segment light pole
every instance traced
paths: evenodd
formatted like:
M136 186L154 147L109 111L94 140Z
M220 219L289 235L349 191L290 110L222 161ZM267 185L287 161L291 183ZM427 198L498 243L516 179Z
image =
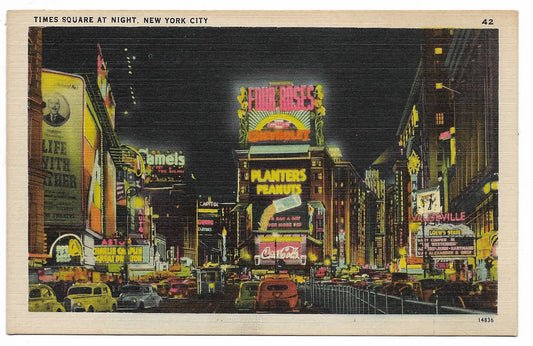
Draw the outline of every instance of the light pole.
M277 233L272 233L272 235L274 238L274 273L277 274L278 274L277 254L277 237L280 235Z

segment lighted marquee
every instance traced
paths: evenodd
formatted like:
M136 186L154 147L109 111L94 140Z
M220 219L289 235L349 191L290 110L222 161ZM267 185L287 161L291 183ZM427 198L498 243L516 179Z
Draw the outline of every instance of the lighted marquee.
M416 238L417 256L421 258L425 254L433 257L438 256L473 256L475 251L475 247L474 243L475 239L473 231L464 224L435 224L431 225L424 225L418 232ZM423 245L425 243L425 252Z
M93 251L96 259L96 264L106 264L125 263L126 261L129 263L148 263L149 250L148 246L132 245L128 246L95 246Z

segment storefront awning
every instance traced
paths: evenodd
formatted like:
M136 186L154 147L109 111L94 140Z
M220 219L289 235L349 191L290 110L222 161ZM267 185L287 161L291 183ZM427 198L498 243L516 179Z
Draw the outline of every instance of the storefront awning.
M249 155L277 154L276 155L282 154L286 154L307 153L310 146L306 144L302 145L271 145L255 146L251 146L250 148Z

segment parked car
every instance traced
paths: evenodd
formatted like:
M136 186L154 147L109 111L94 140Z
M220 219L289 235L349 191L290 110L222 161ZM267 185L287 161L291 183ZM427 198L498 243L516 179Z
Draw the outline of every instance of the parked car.
M315 278L324 278L326 275L327 271L327 267L321 267L317 269L314 275L315 275Z
M117 300L112 297L111 289L105 283L77 283L69 288L67 296L64 300L64 304L65 310L74 312L81 311L94 312L99 311L103 312L105 311L112 312L117 311Z
M396 282L392 282L382 286L381 288L381 292L386 294L404 298L404 299L415 300L420 300L420 296L418 293L418 283L398 281Z
M445 285L446 281L442 279L421 279L419 282L419 293L421 301L428 302L431 296L435 291L436 290L444 285Z
M439 305L443 306L465 308L471 308L464 303L468 298L470 296L470 292L472 292L472 287L469 283L463 282L447 282L447 283L435 289L434 293L430 296L429 301L432 302L438 302Z
M63 306L57 300L55 293L51 287L47 285L43 284L29 284L29 306L28 308L30 312L64 312L65 310Z
M290 279L289 275L285 274L274 274L270 275L266 275L259 285L257 295L254 304L254 311L296 311L299 307L299 298L296 284Z
M120 294L117 300L118 306L118 310L143 310L149 308L160 307L162 299L153 286L148 284L130 284L125 286L120 290Z
M240 278L240 274L234 272L230 272L226 280L229 283L237 283L241 281Z
M195 296L197 293L197 285L196 278L188 278L184 281L189 291L189 295L191 296Z
M481 282L473 283L471 292L468 297L464 297L463 299L467 308L470 308L476 310L491 312L495 313L497 312L498 292L498 283L495 281L485 281Z
M170 281L168 280L162 280L156 285L156 289L158 293L161 297L168 297L168 295L170 288Z
M239 294L235 301L235 309L240 312L253 312L255 299L257 295L259 284L260 286L260 281L248 281L240 283Z
M174 280L170 281L170 288L168 293L168 297L170 298L189 299L190 297L190 292L189 288L187 284L184 280Z

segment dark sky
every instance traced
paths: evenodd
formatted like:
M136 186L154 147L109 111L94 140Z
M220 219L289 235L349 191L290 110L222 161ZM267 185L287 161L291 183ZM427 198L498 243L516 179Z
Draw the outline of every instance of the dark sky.
M43 28L43 67L68 72L92 72L96 71L95 46L100 43L109 71L109 78L116 101L116 126L120 142L138 147L159 150L181 150L185 153L188 167L198 180L198 193L212 196L216 200L226 202L234 200L236 185L236 166L232 153L238 146L237 96L241 87L267 87L269 81L293 81L295 85L323 85L324 94L326 143L340 146L345 159L353 163L361 175L384 150L398 141L395 135L420 59L420 31L400 29L304 28L83 28L49 28ZM132 75L127 64L129 55ZM132 91L137 104L133 104Z

